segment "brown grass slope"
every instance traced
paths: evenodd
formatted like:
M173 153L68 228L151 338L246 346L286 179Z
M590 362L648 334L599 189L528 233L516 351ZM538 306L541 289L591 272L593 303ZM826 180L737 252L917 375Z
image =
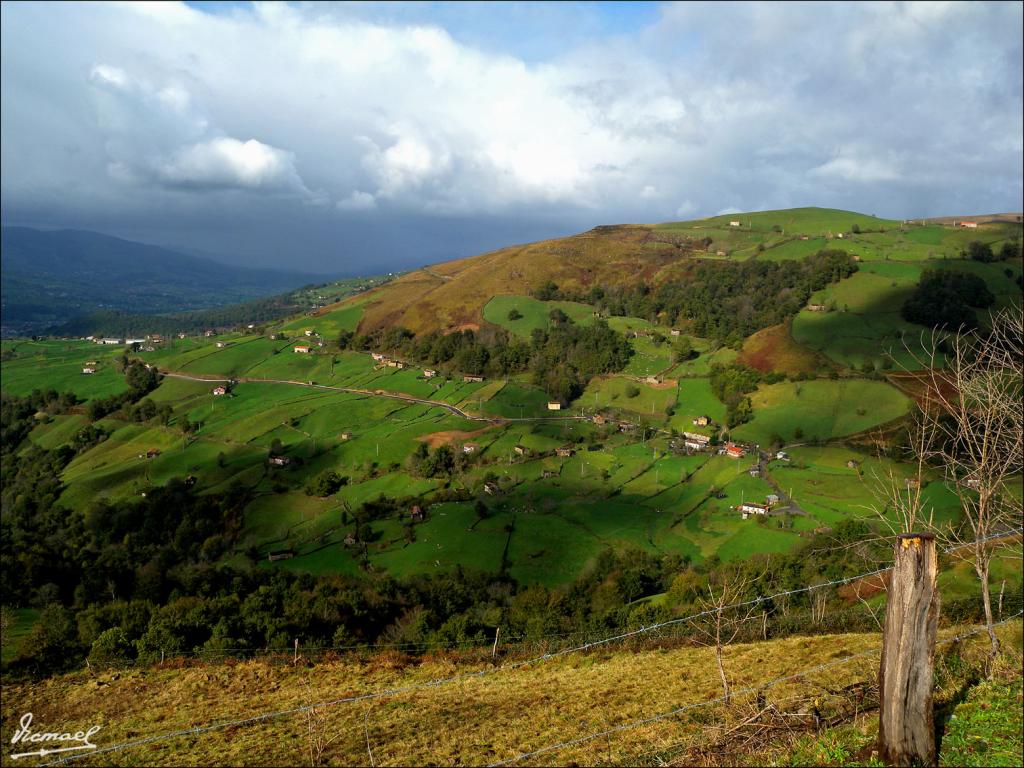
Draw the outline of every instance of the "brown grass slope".
M490 659L461 661L442 656L414 659L391 653L363 659L352 657L316 664L258 661L74 673L36 683L5 684L3 702L3 733L12 733L23 712L33 711L37 728L71 730L102 725L94 741L100 748L123 742L461 675L459 682L419 688L390 697L340 703L297 714L168 739L81 760L78 764L141 765L479 765L512 760L515 756L625 725L614 733L549 750L519 763L525 765L657 764L656 754L706 746L712 733L722 737L747 717L754 706L785 714L800 729L813 729L812 706L831 722L847 722L854 712L870 711L879 642L877 633L786 638L732 646L725 650L725 664L736 694L731 708L716 703L721 694L711 648L685 647L633 649L619 647L569 655L510 670L494 671ZM1007 647L1019 659L1020 623L999 628ZM959 655L985 651L977 634L959 647ZM645 719L687 707L675 716L637 724ZM10 764L11 743L0 744L4 764ZM847 691L868 691L852 701ZM808 675L770 683L813 669ZM494 674L471 675L486 669Z
M817 374L833 370L836 366L823 355L795 341L791 333L791 320L787 319L784 323L764 329L753 334L744 341L738 362L763 372L777 372L793 375L804 373Z
M595 284L619 284L638 281L657 284L672 275L683 274L692 262L687 248L652 240L650 227L639 225L599 227L578 235L505 248L480 255L435 265L410 273L360 298L365 301L365 314L358 330L365 332L393 325L402 325L418 333L437 330L450 331L465 326L483 325L482 307L494 296L524 294L550 280L569 290L585 290Z

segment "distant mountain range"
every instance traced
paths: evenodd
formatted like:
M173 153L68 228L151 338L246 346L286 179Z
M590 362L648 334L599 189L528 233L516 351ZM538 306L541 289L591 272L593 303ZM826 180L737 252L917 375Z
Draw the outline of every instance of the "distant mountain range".
M42 231L29 228L4 226L0 240L0 262L2 282L0 322L4 336L30 334L100 309L140 314L156 314L208 308L272 295L313 282L324 282L328 277L306 273L237 267L153 245L144 244L89 231L73 230Z

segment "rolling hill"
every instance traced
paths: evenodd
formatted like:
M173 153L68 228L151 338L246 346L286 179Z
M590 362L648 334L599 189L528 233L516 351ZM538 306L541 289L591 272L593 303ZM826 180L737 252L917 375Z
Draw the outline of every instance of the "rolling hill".
M1021 259L1007 254L990 263L961 258L960 251L976 238L998 246L1020 232L1012 221L965 230L935 223L903 224L838 211L799 209L653 226L618 226L430 267L349 298L251 328L241 324L188 334L156 334L131 347L72 338L5 339L1 344L5 442L5 567L19 647L3 649L12 668L61 670L108 652L143 666L155 660L279 648L299 637L308 648L477 648L495 637L536 639L621 632L676 617L692 600L687 584L760 563L786 578L775 590L874 570L879 542L896 511L880 502L887 483L916 483L936 522L957 522L961 503L939 468L918 469L894 449L912 400L894 357L904 336L924 329L901 320L900 305L925 269L957 269L977 275L1001 307L1020 300ZM654 311L642 301L611 306L589 288L704 285L690 308L728 301L740 311L785 310L744 333ZM580 369L579 387L558 401L536 366L569 353L614 364ZM976 618L973 575L949 568L942 609L963 620ZM1020 558L1000 560L989 576L994 589L1015 600L1021 583ZM871 627L867 614L826 631L859 631ZM781 634L801 630L783 610L774 620ZM734 273L727 297L709 277ZM434 335L458 327L509 333ZM402 745L403 752L440 761L454 759ZM767 658L774 652L762 645L749 658ZM551 280L567 291L535 291ZM835 544L865 541L868 550Z
M0 236L0 265L2 269L2 320L5 335L30 333L96 310L117 310L130 313L153 314L207 308L270 295L313 282L315 276L294 272L240 268L163 248L87 231L71 230L43 231L22 227L4 227Z
M799 259L825 248L842 248L865 262L905 260L920 268L928 262L956 259L972 239L997 245L1020 235L1021 225L1010 215L983 218L977 229L956 228L937 222L901 222L852 212L814 207L721 216L703 220L647 225L601 226L574 236L509 247L481 255L435 265L412 272L369 296L359 330L364 332L399 324L417 333L480 327L488 322L483 308L496 296L524 295L550 281L565 289L583 293L595 286L645 284L653 286L689 275L697 262L713 259L737 262L749 259L772 261Z

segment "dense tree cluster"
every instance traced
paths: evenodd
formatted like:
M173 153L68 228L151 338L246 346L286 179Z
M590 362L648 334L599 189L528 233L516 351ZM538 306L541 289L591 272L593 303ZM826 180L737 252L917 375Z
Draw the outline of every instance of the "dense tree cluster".
M116 363L123 370L128 387L127 391L103 398L95 398L89 401L86 407L87 416L94 421L124 408L129 419L136 421L146 421L159 415L165 419L169 419L169 405L159 409L151 401L146 405L132 409L133 405L158 386L161 377L155 368L149 368L141 361L129 359L126 355Z
M500 329L478 333L468 330L448 334L432 333L416 337L408 329L397 327L362 335L344 332L338 338L340 348L362 350L378 349L431 366L442 366L464 374L501 376L529 370L533 373L534 381L552 397L567 402L580 394L591 376L622 370L633 352L626 339L602 321L586 327L575 324L562 310L552 309L549 330L536 329L528 342L511 336Z
M977 241L971 241L968 245L966 253L972 260L988 263L999 261L1017 259L1020 255L1020 244L1016 241L1007 241L1003 243L998 253L994 252L990 244Z
M349 478L342 476L334 470L325 470L309 483L306 489L307 495L313 495L321 497L325 497L330 496L336 493L344 486L348 484Z
M466 455L461 452L456 453L447 443L439 446L432 452L425 443L419 443L416 449L407 461L409 471L414 475L427 478L442 477L450 477L455 473L464 469L466 465Z
M783 374L775 373L763 374L756 370L742 365L730 365L714 364L711 369L709 381L713 392L718 399L726 405L726 426L731 428L750 421L753 416L752 403L747 394L756 390L759 383L773 384L784 379Z
M988 289L983 279L973 274L951 270L924 270L914 293L905 302L900 313L906 321L931 327L966 328L977 328L977 316L973 308L988 308L994 304L996 298Z
M532 293L538 299L567 299L593 304L603 313L616 316L633 316L676 325L689 325L694 334L727 343L736 343L759 330L779 323L798 312L806 303L812 293L857 271L857 265L845 251L823 250L800 261L774 262L751 260L740 262L700 262L685 280L668 282L653 288L643 283L626 286L604 287L596 286L585 293L566 292L549 282Z

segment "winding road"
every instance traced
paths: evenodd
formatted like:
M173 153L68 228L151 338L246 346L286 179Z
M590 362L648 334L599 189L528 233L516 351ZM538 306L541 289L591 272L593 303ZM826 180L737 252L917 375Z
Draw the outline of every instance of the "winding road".
M536 417L510 417L473 415L447 402L417 397L410 395L382 390L373 390L312 383L294 380L283 380L247 377L229 378L221 378L193 375L156 368L157 372L166 377L209 383L261 383L289 385L398 400L409 403L425 405L444 409L456 416L467 420L494 424L542 421L588 421L589 417L572 415Z

